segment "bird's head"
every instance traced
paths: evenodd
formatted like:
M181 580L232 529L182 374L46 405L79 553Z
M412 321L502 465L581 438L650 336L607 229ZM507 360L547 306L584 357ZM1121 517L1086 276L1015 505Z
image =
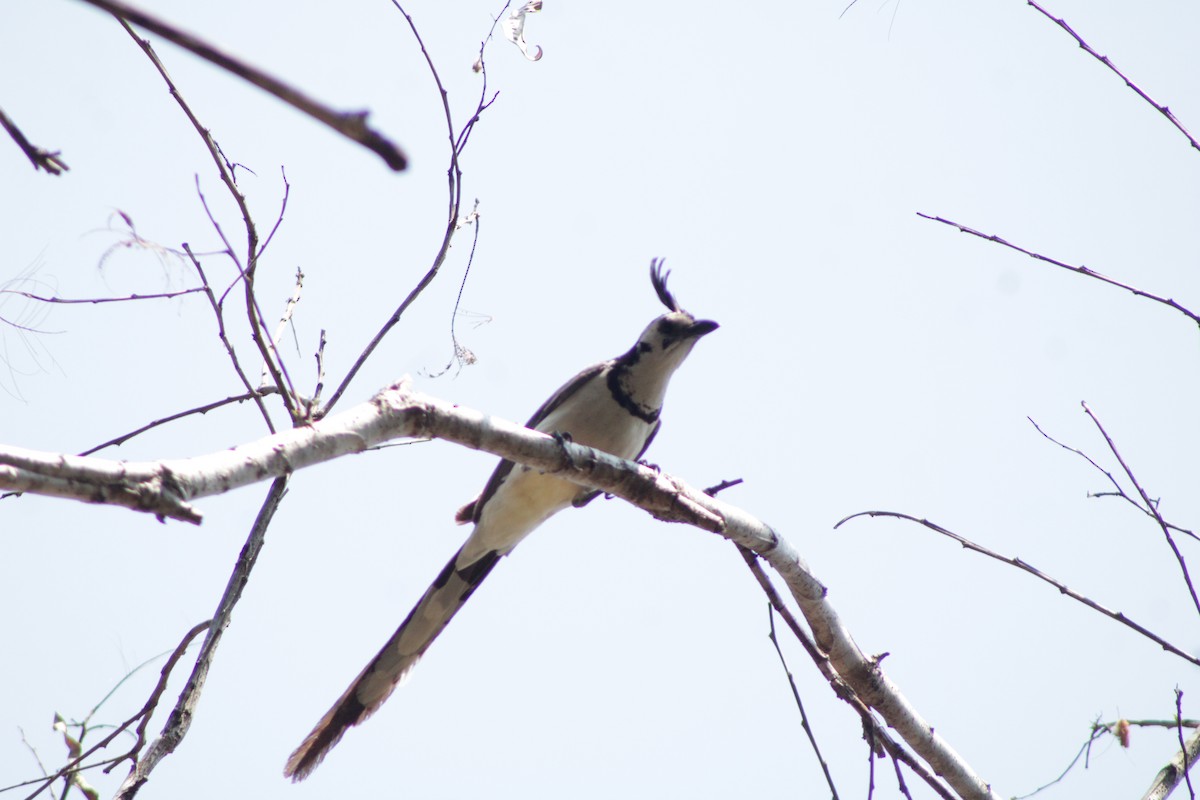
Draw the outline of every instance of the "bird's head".
M656 408L660 405L670 377L688 355L697 341L718 328L718 324L710 320L698 320L689 312L682 308L667 287L668 272L664 272L662 259L654 259L651 264L651 281L659 298L669 311L651 322L642 333L634 347L617 360L616 377L623 389L640 404L648 408Z
M650 272L652 284L661 302L668 308L669 312L653 320L643 332L636 347L646 358L674 361L676 365L684 359L699 338L719 328L714 320L698 320L689 312L682 308L666 284L671 272L663 270L663 259L654 259L651 263Z

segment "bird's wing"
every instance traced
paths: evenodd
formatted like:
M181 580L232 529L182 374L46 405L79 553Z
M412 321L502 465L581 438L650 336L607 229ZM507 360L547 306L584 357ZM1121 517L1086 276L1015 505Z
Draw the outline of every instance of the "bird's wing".
M585 369L557 390L548 400L543 403L526 423L525 427L535 429L550 414L588 382L602 373L612 362L604 361L593 365ZM506 459L500 461L491 475L479 497L459 509L454 519L458 524L477 523L484 505L495 493L514 467L514 463Z
M580 508L588 504L598 496L603 493L601 490L585 489L571 502L573 507ZM633 460L640 461L642 457L648 449L656 436L661 426L661 420L658 420L654 425L637 455Z

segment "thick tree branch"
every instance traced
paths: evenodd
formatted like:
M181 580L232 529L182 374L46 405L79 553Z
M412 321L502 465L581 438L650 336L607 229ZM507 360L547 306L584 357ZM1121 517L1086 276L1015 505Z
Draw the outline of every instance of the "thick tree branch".
M881 670L877 659L864 656L826 597L826 590L793 547L772 528L746 512L662 472L413 391L407 379L385 389L368 402L315 423L229 450L190 459L153 462L120 462L0 447L0 486L114 504L199 523L200 515L187 501L273 478L399 437L435 437L494 454L621 497L664 521L683 522L718 534L764 558L784 580L831 665L861 700L874 709L962 798L997 798L990 788L926 722Z

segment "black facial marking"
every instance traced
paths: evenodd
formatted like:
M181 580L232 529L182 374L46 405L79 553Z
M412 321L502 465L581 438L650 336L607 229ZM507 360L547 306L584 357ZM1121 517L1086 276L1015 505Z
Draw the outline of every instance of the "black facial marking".
M650 410L635 401L629 392L622 383L622 377L627 373L629 365L637 361L636 349L625 355L634 354L633 360L622 363L619 363L609 371L606 382L611 395L621 407L639 419L651 425L658 420L661 409Z

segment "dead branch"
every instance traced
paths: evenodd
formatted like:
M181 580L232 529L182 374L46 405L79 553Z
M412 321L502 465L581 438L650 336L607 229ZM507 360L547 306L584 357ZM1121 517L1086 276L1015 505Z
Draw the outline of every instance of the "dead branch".
M1073 265L1021 247L993 234L986 234L951 220L917 211L918 216L956 228L961 232L1004 246L1033 258L1100 281L1125 290L1137 296L1146 298L1165 305L1183 314L1200 326L1200 316L1173 300L1137 288L1102 274L1082 265Z
M47 776L41 786L24 799L30 800L51 786L55 780L77 773L85 759L105 748L134 723L138 722L135 745L124 754L104 760L100 764L107 764L106 773L122 761L129 759L136 763L145 740L145 730L163 692L171 673L193 639L202 632L209 628L211 620L194 625L184 636L160 671L160 677L148 700L138 712L115 728L102 740L84 752L74 752L71 761L55 773Z
M1161 104L1152 98L1120 70L1115 65L1107 56L1102 56L1094 49L1062 18L1055 17L1033 0L1027 0L1027 4L1052 21L1074 38L1082 49L1105 66L1123 80L1126 85L1160 113L1187 138L1191 146L1196 150L1200 150L1200 143L1187 130L1166 105Z
M487 40L480 46L480 61L483 83L479 100L469 120L456 132L448 96L436 67L412 18L397 0L392 3L404 16L420 48L437 89L445 118L450 149L448 175L448 203L447 220L440 245L428 270L370 340L335 389L328 403L313 413L317 419L329 413L341 398L363 365L412 304L424 291L436 276L448 255L453 237L460 226L460 216L462 204L462 172L460 160L475 124L495 99L487 100L486 68L482 66L482 54Z
M279 476L399 437L436 437L506 458L625 499L663 521L683 522L720 535L758 554L782 577L810 626L816 646L827 655L830 665L864 703L869 706L962 798L997 798L990 788L919 714L883 672L878 661L862 653L826 597L826 590L790 543L762 521L665 473L413 391L406 380L381 391L371 401L306 426L283 432L234 449L183 460L151 462L119 462L11 448L0 448L0 486L132 507L197 523L201 515L187 501Z
M1123 624L1159 645L1164 650L1200 667L1200 658L1185 651L1131 619L1122 612L1111 610L1075 591L1056 579L1017 557L1005 556L976 543L931 521L899 512L874 510L855 513L842 519L835 525L835 529L849 520L864 516L873 517L890 517L914 522L954 540L967 549L1018 568L1053 586L1063 594L1112 619Z
M31 143L4 111L0 108L0 124L32 163L35 169L42 169L52 175L58 175L70 169L61 158L59 151L50 152Z
M344 136L376 153L392 170L399 171L406 169L407 159L401 149L384 136L367 125L368 111L337 112L278 79L222 51L195 36L143 11L116 0L82 0L90 4L152 32L262 89L307 115L323 123Z
M1184 582L1198 614L1200 614L1200 599L1197 595L1184 557L1171 535L1170 528L1157 509L1157 503L1151 500L1116 447L1114 442L1085 401L1080 403L1087 415L1094 423L1140 496L1145 506L1150 512L1158 524L1180 568Z
M187 734L206 681L207 675L224 632L230 623L232 612L242 594L265 540L266 531L286 491L288 480L287 476L277 478L272 484L253 524L208 628L208 632L188 680L159 736L140 759L136 761L115 795L115 800L131 800L145 783L156 766L166 757L171 754Z

